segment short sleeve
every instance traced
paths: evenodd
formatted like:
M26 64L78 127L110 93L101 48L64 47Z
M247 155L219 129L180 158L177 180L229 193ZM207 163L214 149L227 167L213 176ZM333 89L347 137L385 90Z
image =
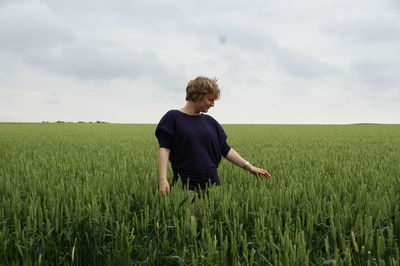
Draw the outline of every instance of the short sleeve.
M167 112L161 119L156 129L155 134L158 140L160 148L161 147L171 149L173 144L175 132L175 121L173 116L171 112Z
M219 141L221 150L221 153L223 157L226 157L228 153L231 148L227 143L227 136L224 130L220 124L216 121L215 120L216 126L216 128Z

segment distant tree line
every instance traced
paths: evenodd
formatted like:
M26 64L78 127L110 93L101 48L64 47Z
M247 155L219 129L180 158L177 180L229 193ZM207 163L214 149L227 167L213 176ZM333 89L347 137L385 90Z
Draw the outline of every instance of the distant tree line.
M88 121L80 121L76 122L68 121L63 121L59 120L54 122L48 121L42 121L42 123L109 123L111 122L101 121L94 121L96 122Z

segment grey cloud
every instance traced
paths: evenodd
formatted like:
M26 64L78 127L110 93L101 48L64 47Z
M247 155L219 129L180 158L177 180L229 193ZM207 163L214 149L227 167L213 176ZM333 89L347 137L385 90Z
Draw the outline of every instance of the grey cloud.
M137 78L142 75L151 75L157 73L164 73L165 70L157 56L150 51L134 51L129 49L125 49L117 46L107 47L101 47L83 43L75 42L68 45L58 47L57 52L53 53L46 51L27 56L26 60L32 64L40 66L51 72L57 72L83 78L109 79L121 77Z
M20 2L22 1L14 0L0 0L0 8L8 5L11 4L19 2Z
M262 52L271 52L277 45L276 39L272 37L269 33L264 31L255 29L247 26L241 27L224 27L219 30L220 34L226 37L226 43L233 45L238 46L247 50L252 50Z
M138 51L122 47L112 43L102 43L78 40L73 35L60 21L55 13L41 2L26 2L28 3L12 4L0 9L0 47L3 53L12 53L32 65L40 67L50 72L55 72L81 78L110 79L122 77L133 78L144 76L154 76L158 79L164 79L171 75L173 76L180 75L171 70L167 69L153 51Z
M84 79L97 79L99 80L121 78L130 78L135 79L143 77L147 77L155 81L159 84L163 84L167 89L172 90L174 86L169 87L165 84L174 84L173 82L167 83L164 81L184 75L184 71L177 71L164 66L158 57L154 52L148 50L138 51L121 47L117 45L107 46L94 45L76 42L69 45L59 47L59 52L51 54L47 53L38 53L33 56L28 57L27 61L35 65L38 65L46 69L47 71L70 75Z
M400 79L398 74L400 73L400 61L377 61L363 60L361 61L355 62L351 65L353 70L356 74L356 77L362 85L362 87L374 91L382 91L392 89L398 89L398 85L400 84Z
M209 17L215 14L219 14L222 12L229 12L233 10L244 11L245 9L252 10L255 8L248 2L261 3L265 1L249 1L245 2L241 1L214 1L210 0L204 1L187 1L183 0L169 1L149 0L145 1L137 0L116 0L112 1L106 0L89 0L81 1L77 0L63 1L43 0L48 6L55 10L78 13L112 13L119 16L127 16L134 20L138 19L156 23L160 21L172 20L173 21L180 20L184 17L200 17L205 16Z
M86 17L101 17L124 23L134 23L135 27L146 28L150 28L154 30L160 29L175 23L176 21L180 21L187 15L182 10L180 5L176 2L167 1L167 2L155 0L141 1L113 0L115 1L102 0L68 1L62 1L44 0L45 3L53 10L61 14L66 14L70 17L77 17L81 16ZM98 21L99 25L105 21Z
M186 33L195 32L201 42L212 50L217 45L222 45L218 41L223 35L225 46L237 47L241 49L240 61L246 58L246 54L251 54L252 57L262 58L266 61L273 62L289 74L295 76L316 77L332 70L328 66L309 55L305 55L293 50L280 46L278 40L271 35L268 30L258 23L260 18L254 17L246 13L247 19L239 19L243 12L247 12L245 6L238 6L239 2L223 12L218 16L210 16L220 8L214 6L214 11L206 12L205 7L209 6L211 3L201 5L182 3L182 7L175 7L170 4L160 4L156 1L140 2L118 0L115 4L108 1L89 1L81 3L77 12L92 14L106 12L113 15L122 14L127 18L145 24L165 26L163 22L169 22ZM58 22L57 17L52 10L63 13L65 8L71 12L76 8L76 2L65 1L61 2L45 1L50 8L42 3L36 7L36 12L30 13L24 23L14 23L13 32L8 32L0 43L4 47L10 50L20 52L29 63L42 66L50 71L63 73L84 78L113 78L123 76L134 78L143 75L168 72L154 53L150 51L134 51L118 47L100 47L96 44L84 43L74 40L72 34ZM196 11L196 15L191 17L183 10ZM27 39L31 42L31 49L26 49ZM210 39L214 40L214 44L210 46ZM8 19L12 21L11 15Z
M313 57L296 51L288 48L282 47L277 47L274 52L274 58L277 65L283 69L288 73L294 76L307 77L311 78L321 76L326 74L333 73L337 72L334 67L320 61Z
M0 9L0 47L3 51L7 51L19 54L29 53L38 49L42 50L63 42L67 42L72 40L72 33L65 27L54 13L44 5L39 2L19 3L9 5Z
M397 0L388 0L390 5L394 8L398 10L399 12L400 10L400 2Z
M320 27L322 30L329 33L337 35L344 39L349 39L359 41L373 42L390 41L400 41L400 26L398 22L394 21L390 21L386 19L380 18L375 19L351 21L346 21L333 24L328 24Z
M321 61L310 55L305 54L293 49L286 47L280 45L278 40L265 29L258 26L250 21L232 21L225 17L219 17L213 20L209 20L205 23L193 23L185 26L189 28L194 28L199 35L199 38L203 45L211 50L215 49L215 45L222 45L220 41L221 36L225 37L223 46L226 47L225 52L230 47L236 47L240 49L240 53L229 53L229 56L224 57L227 61L234 62L239 62L245 60L247 54L254 58L259 62L263 59L265 63L273 63L288 74L299 77L306 77L313 78L328 74L334 74L339 72L337 68ZM214 44L210 45L210 39L214 39ZM243 62L239 65L243 66Z
M22 100L22 101L37 102L41 102L53 104L61 104L61 98L58 94L54 93L49 93L41 91L31 92L24 90L26 91L14 92L10 92L0 93L1 99L5 100L7 102L16 102Z
M262 51L264 52L269 51L278 45L276 39L265 29L257 24L256 21L252 21L250 18L245 20L239 19L240 15L238 12L232 12L213 17L207 17L203 19L193 19L189 22L180 25L180 29L186 32L195 32L202 43L206 46L210 43L209 40L213 40L212 44L217 45L221 45L221 39L223 44L240 47L245 51Z
M43 102L50 104L58 105L61 104L61 103L62 102L57 99L47 99Z

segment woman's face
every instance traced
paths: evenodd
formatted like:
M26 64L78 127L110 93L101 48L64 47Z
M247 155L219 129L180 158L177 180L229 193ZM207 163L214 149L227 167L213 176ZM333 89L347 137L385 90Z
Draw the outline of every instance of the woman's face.
M204 113L208 112L209 108L213 107L215 99L214 98L214 94L211 93L206 95L205 96L196 102L198 107L199 111Z

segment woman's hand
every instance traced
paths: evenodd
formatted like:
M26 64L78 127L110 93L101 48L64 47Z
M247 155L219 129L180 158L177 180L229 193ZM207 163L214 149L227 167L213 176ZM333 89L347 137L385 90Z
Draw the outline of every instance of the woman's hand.
M249 165L245 167L250 171L250 172L258 177L260 176L263 177L268 178L272 178L271 174L270 174L265 170L261 168L256 167L252 165Z
M168 182L169 181L164 180L166 181L161 181L160 184L159 190L161 195L164 195L169 193L170 191L170 186Z
M162 195L170 192L170 187L167 178L167 170L169 157L170 153L170 149L165 148L161 147L159 150L158 155L158 164L160 180L159 190Z
M226 157L230 162L249 171L253 174L257 176L259 176L267 178L272 178L272 177L266 170L259 168L256 167L252 165L241 157L233 148L231 148L228 153ZM246 162L245 164L243 163Z

